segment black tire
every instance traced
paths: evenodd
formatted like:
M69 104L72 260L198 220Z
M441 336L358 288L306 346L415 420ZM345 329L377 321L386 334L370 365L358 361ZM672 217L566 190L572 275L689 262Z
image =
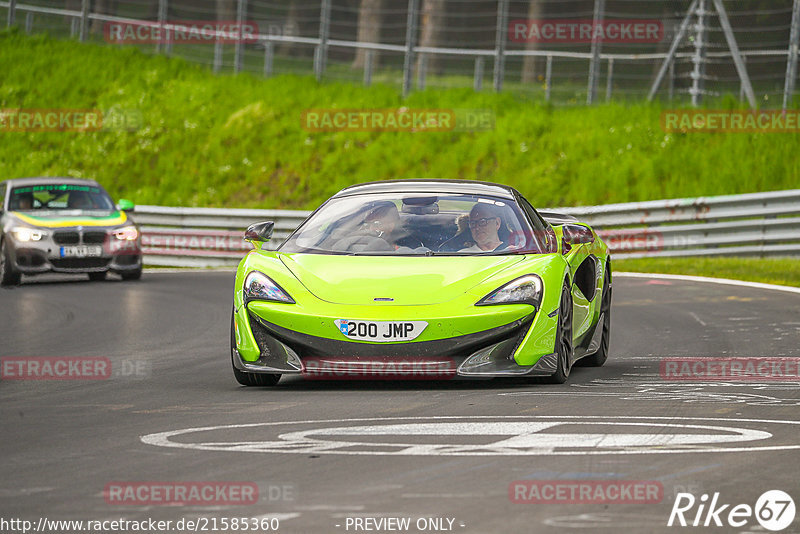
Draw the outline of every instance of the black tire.
M128 281L141 279L142 275L142 269L141 267L133 271L129 271L120 273L121 279Z
M105 280L107 276L107 271L103 271L101 272L92 272L88 273L88 278L89 276L90 281L94 281L96 282Z
M21 273L16 270L11 260L6 244L4 239L0 244L0 285L5 286L10 286L19 285L21 281Z
M236 368L234 364L234 351L236 347L233 312L231 318L231 359L234 376L238 383L245 386L275 386L281 378L281 374L274 374L252 373L242 371Z
M574 351L574 346L572 336L572 299L570 286L565 283L562 292L558 316L558 324L556 340L557 368L553 375L544 378L544 383L557 384L561 384L565 383L570 373L572 360Z
M612 287L609 281L609 273L607 273L604 283L603 288L601 306L601 314L604 318L602 326L602 335L599 350L594 354L584 358L579 361L580 366L595 367L600 367L608 360L609 349L611 318L611 307Z

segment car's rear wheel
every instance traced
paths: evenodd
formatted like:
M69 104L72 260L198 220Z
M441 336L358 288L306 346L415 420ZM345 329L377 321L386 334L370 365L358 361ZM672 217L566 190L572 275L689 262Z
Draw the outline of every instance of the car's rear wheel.
M603 318L602 331L602 335L599 349L596 353L580 360L581 366L599 367L603 365L608 358L609 350L610 330L611 320L611 305L612 287L609 281L609 276L607 272L603 287L602 298L600 311Z
M232 312L231 319L231 351L231 359L234 376L238 383L245 386L272 386L277 384L282 375L278 374L250 373L237 369L234 363L236 344L234 326L234 318Z
M103 272L92 272L88 273L88 276L91 281L101 281L105 280L107 276L107 272L105 271L101 271Z
M0 285L7 286L18 285L21 281L21 273L15 269L4 239L0 244Z
M546 383L563 384L567 379L570 373L574 348L572 334L572 298L569 285L565 283L562 292L558 316L558 324L556 340L557 368L555 373L549 377L544 378Z

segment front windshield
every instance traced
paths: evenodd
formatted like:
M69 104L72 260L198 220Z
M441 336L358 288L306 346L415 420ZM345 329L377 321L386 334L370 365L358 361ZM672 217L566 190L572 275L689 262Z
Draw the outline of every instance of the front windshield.
M548 252L541 242L542 236L534 232L522 212L513 200L477 195L451 194L395 194L365 194L332 199L320 208L278 249L283 252L295 252L327 254L391 255L469 255Z
M9 203L10 211L59 210L100 210L107 211L115 209L114 204L108 195L102 188L95 186L64 184L48 184L44 185L34 185L14 188L11 192Z

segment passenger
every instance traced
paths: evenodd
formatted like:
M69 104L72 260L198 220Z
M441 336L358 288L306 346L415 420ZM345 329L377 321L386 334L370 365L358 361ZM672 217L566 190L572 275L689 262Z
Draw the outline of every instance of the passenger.
M489 252L503 249L509 246L499 236L502 226L502 217L499 212L498 208L492 205L483 203L476 203L470 211L469 218L469 227L475 244L470 247L462 249L458 252Z
M16 209L20 211L25 211L33 209L33 197L32 193L22 193L17 195L16 202Z

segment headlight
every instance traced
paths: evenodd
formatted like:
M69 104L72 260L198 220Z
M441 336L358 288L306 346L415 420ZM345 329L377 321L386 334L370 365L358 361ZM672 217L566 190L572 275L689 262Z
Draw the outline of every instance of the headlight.
M138 231L135 226L125 226L114 231L114 235L116 239L121 240L133 241L137 239L139 235Z
M513 304L530 304L538 309L541 302L543 284L539 276L531 274L523 276L509 282L483 298L475 304L479 306L488 305Z
M12 233L17 241L24 242L39 241L48 234L44 231L36 229L24 227L18 227L11 230Z
M264 274L256 271L248 273L244 283L244 292L245 302L252 300L262 300L289 303L296 303L281 287Z

